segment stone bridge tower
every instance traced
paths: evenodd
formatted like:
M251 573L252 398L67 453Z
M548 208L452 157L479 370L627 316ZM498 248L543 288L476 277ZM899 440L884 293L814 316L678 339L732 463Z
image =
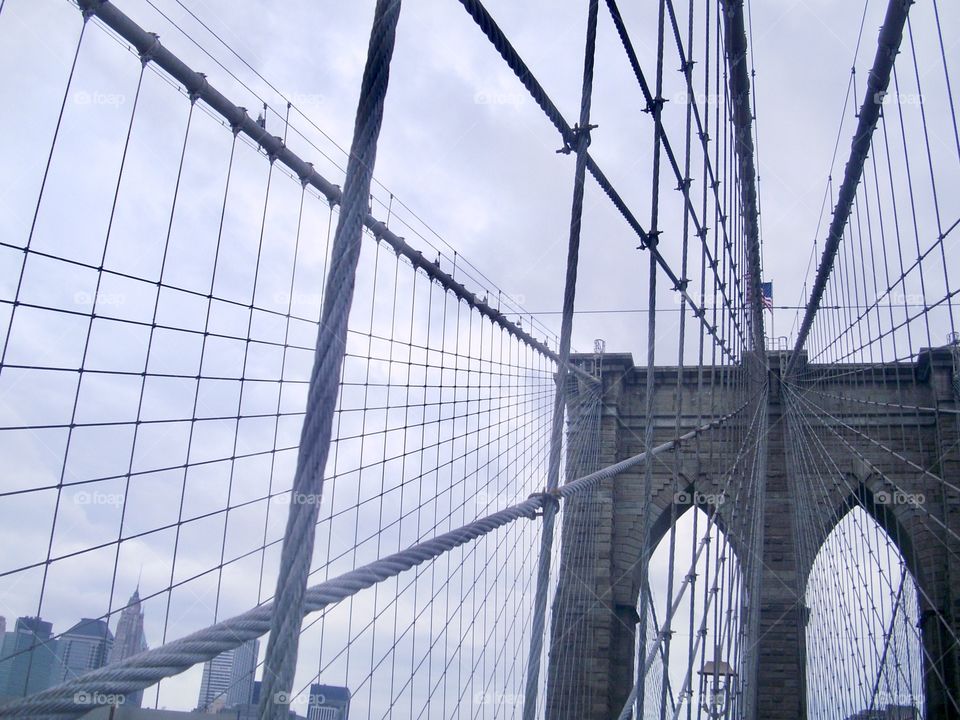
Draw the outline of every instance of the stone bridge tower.
M819 377L815 384L796 386L798 392L816 393L816 405L824 411L818 435L832 466L801 474L791 457L790 395L780 380L789 353L770 353L767 395L757 400L755 413L765 415L767 436L766 469L761 513L746 517L738 508L736 475L716 518L747 578L760 573L756 643L745 656L741 713L750 720L806 719L805 648L809 611L805 601L807 579L821 543L848 511L858 505L871 515L897 545L918 586L927 718L955 718L954 703L960 702L960 651L952 639L960 633L960 463L956 363L949 347L922 351L917 361L872 367L803 365L804 377ZM547 700L547 720L616 719L635 681L641 553L654 549L676 519L700 499L723 491L709 458L727 453L751 430L744 412L737 418L654 460L649 546L642 535L646 472L642 464L602 484L589 496L570 503L565 510L558 588L553 608ZM607 354L601 358L578 356L576 362L602 376L601 409L595 422L569 425L598 438L597 466L609 465L644 451L646 368L635 367L629 354ZM655 371L654 424L656 445L674 438L678 398L681 402L681 432L748 400L741 384L718 381L719 374L737 372L737 368L658 367ZM808 528L802 536L795 525L799 503L822 518L825 531L811 542ZM923 510L889 500L897 490L924 496ZM590 472L571 454L567 469L570 478ZM676 496L675 470L686 493ZM589 698L588 704L570 702L572 698Z

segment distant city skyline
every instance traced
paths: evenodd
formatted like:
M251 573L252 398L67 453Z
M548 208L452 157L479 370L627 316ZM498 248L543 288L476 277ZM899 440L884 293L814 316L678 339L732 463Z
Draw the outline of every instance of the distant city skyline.
M7 618L0 615L0 700L37 693L105 666L120 662L149 648L144 631L144 612L138 586L118 615L115 631L111 631L109 618L81 618L58 636L52 622L33 616L21 616L16 619L13 630L7 631ZM259 683L256 679L260 646L259 639L253 639L204 663L197 707L198 712L224 713L232 709L253 717L257 712ZM306 709L296 714L309 720L348 720L352 692L345 687L311 683ZM124 707L141 707L143 695L141 691L125 695Z
M149 648L144 631L144 614L137 586L124 609L120 611L115 633L111 631L109 618L81 618L58 636L54 631L53 623L38 616L21 616L15 619L13 631L7 631L7 618L0 615L0 697L23 697L74 679L88 672L122 660ZM125 696L124 705L140 707L142 701L142 691Z

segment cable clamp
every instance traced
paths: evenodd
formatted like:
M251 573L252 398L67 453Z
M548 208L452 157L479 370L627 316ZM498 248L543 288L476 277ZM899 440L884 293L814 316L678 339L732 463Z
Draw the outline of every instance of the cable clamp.
M153 39L153 40L149 47L139 53L140 60L143 65L145 65L153 59L157 50L160 46L159 35L153 32L148 33Z
M588 147L591 141L590 132L598 127L596 124L588 124L582 127L577 123L570 131L569 137L565 137L563 147L556 151L559 154L569 154L578 150L580 138L585 137L586 139L584 148Z
M663 232L658 230L656 231L652 231L645 233L642 237L642 244L636 248L641 250L656 248L659 241L659 236Z
M309 162L305 162L306 169L305 173L299 176L302 187L306 187L309 183L311 178L314 171L314 167L313 163Z
M667 100L659 95L652 99L643 110L643 112L653 114L654 116L658 116Z
M555 513L559 511L560 507L560 499L561 495L557 489L547 490L529 495L528 500L537 499L541 501L544 509L548 506L552 507ZM535 512L530 516L531 520L537 517L542 517L544 513L542 512Z
M197 100L201 97L203 91L207 88L208 84L205 74L197 72L196 74L200 81L198 87L194 90L190 91L188 96L191 104L195 104Z
M238 105L237 110L237 117L230 121L230 127L235 137L240 133L245 120L248 119L247 108Z
M106 0L85 0L78 3L81 10L83 21L86 22L90 17L94 16Z
M276 161L282 151L286 149L284 144L282 138L278 136L273 136L278 143L276 150L267 152L267 156L269 161L271 165Z

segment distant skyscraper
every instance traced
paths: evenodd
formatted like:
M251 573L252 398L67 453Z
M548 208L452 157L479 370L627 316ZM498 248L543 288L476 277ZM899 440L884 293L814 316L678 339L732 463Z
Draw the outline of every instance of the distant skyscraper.
M307 715L307 720L348 720L351 693L348 688L344 687L319 684L312 684L310 690L310 698Z
M144 618L138 587L131 596L127 606L121 611L112 648L109 657L109 663L115 663L144 651L148 648L143 628ZM140 707L142 700L142 691L126 695L125 706Z
M252 704L254 695L254 677L259 649L259 641L255 639L246 642L234 649L222 653L204 664L201 686L198 701L198 709L203 710L212 709L219 705L226 708Z
M0 615L0 694L4 694L7 686L7 680L10 663L3 661L7 654L4 645L6 637L6 618Z
M52 624L37 617L22 617L17 619L13 633L5 633L0 654L0 676L4 681L0 693L9 696L23 696L38 692L51 686L56 676L57 660L57 641L52 639Z
M54 682L58 683L73 679L86 672L104 666L108 661L113 644L114 638L106 622L102 620L85 618L60 636L58 644L58 665Z
M234 651L231 650L216 656L204 664L197 708L201 711L212 710L214 704L218 699L222 701L222 706L225 706L225 696L230 684L230 679L232 672Z
M254 639L247 642L234 650L233 669L231 679L231 686L227 693L227 706L232 706L252 703L254 679L259 651L259 640Z

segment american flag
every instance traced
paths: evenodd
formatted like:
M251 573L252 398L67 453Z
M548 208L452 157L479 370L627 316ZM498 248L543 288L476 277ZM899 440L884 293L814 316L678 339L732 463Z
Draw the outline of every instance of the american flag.
M772 282L761 283L761 290L762 300L764 307L772 312L773 308L773 303Z

